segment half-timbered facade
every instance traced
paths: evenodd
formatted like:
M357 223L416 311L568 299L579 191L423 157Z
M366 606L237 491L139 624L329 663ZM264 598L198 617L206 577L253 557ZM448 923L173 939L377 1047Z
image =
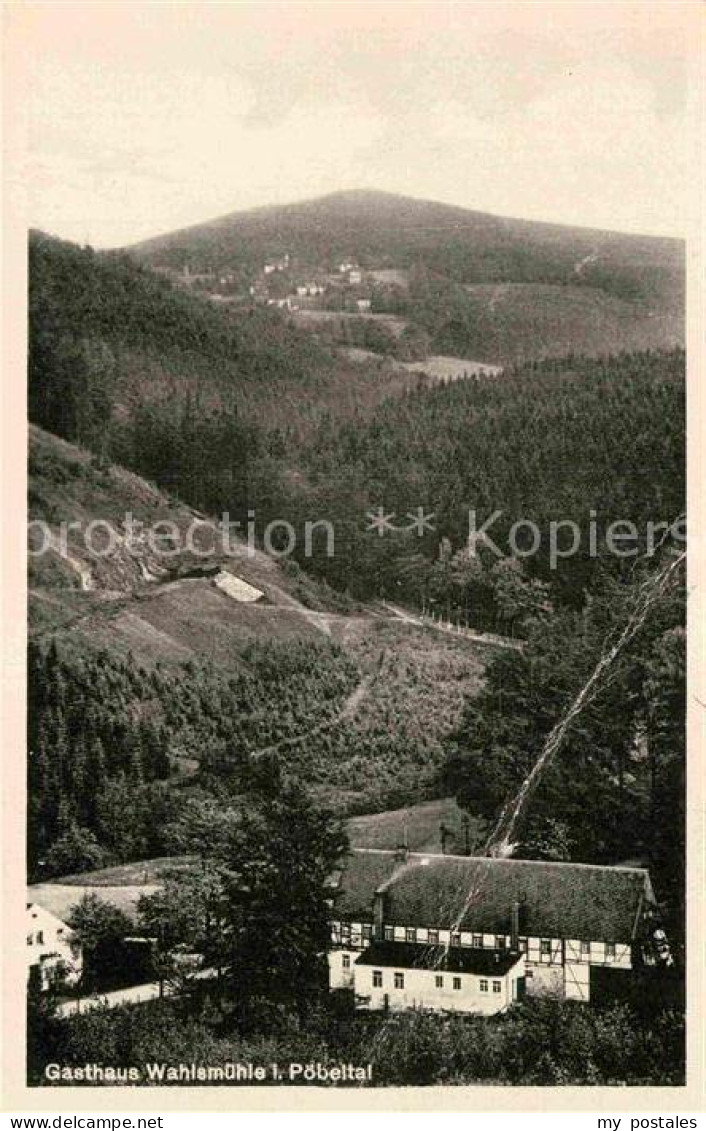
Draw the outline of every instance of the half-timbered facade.
M590 999L591 968L602 967L628 971L634 965L656 908L648 873L643 869L505 859L413 854L397 851L362 849L351 852L343 866L330 877L328 888L331 928L329 963L331 988L353 987L361 1005L379 1004L380 996L361 989L371 967L366 956L382 944L413 949L392 951L401 962L404 952L417 960L409 967L391 971L402 976L404 994L396 996L393 976L387 1004L410 999L409 986L424 986L424 1004L432 1008L460 1008L461 998L447 995L448 985L435 983L440 973L425 964L424 953L469 955L506 955L516 997L519 983L528 994L546 994L586 1001ZM464 1000L486 1013L479 986L481 974L474 974L473 994ZM514 1000L509 982L503 986L503 1002Z

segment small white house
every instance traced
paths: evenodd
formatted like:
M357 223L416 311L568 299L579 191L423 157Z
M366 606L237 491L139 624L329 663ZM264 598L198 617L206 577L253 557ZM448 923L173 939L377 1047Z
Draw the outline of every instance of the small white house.
M397 1011L418 1008L489 1015L504 1011L525 994L525 956L507 951L430 947L418 944L380 942L375 943L355 959L353 966L353 986L357 1008Z
M371 300L363 298L356 300L356 306L359 313L368 313L371 309Z
M26 947L28 980L35 978L40 989L47 990L55 980L63 980L72 984L79 980L82 969L82 954L71 928L62 920L35 902L28 902L26 906L27 924Z

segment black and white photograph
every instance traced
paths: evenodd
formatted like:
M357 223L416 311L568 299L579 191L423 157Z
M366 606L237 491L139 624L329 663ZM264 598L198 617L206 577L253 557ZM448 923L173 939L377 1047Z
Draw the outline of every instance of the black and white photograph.
M21 159L14 167L25 214L27 464L25 745L11 750L25 789L23 905L8 945L22 958L27 1013L24 1086L31 1090L132 1089L235 1089L220 1102L238 1110L238 1088L362 1092L418 1087L478 1097L488 1088L594 1089L686 1088L688 915L697 913L687 875L686 283L690 198L688 114L696 5L677 3L76 3L5 4Z

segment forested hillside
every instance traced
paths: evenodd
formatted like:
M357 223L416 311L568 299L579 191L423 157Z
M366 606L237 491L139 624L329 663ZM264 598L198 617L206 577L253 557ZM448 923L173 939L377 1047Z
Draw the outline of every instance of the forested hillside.
M298 457L303 473L291 487L285 459L280 462L280 485L274 497L287 499L287 514L326 514L336 521L337 551L334 558L318 557L306 564L338 587L428 604L487 628L507 628L513 619L511 583L520 571L547 584L552 597L577 603L600 569L618 570L631 560L607 552L606 526L617 519L634 523L639 534L631 548L647 549L648 522L672 522L683 513L685 493L684 440L684 354L674 351L619 356L596 361L578 358L529 364L505 373L502 378L478 377L433 389L423 389L381 406L373 421L325 422ZM468 560L469 510L475 511L477 529L499 512L487 531L505 557L516 557L514 572L489 549ZM550 522L575 521L581 533L576 553L551 562ZM379 537L365 516L381 505L397 529ZM513 523L528 520L536 523L542 538L532 555L533 532L525 528L517 533L518 555L508 540ZM419 506L432 516L433 530L420 533L409 522ZM573 535L565 527L558 542L559 555L572 545ZM591 521L596 524L595 552L591 545Z
M637 274L633 284L608 280L605 289L602 281L587 286L579 276L563 283L528 283L511 276L510 281L465 285L443 276L418 271L412 277L408 298L399 308L428 338L435 352L463 356L497 364L509 364L575 353L596 356L622 351L683 345L684 335L681 311L664 303L661 296L651 300L641 295L640 285L648 285L649 274Z
M675 944L683 938L685 818L685 740L686 648L683 584L674 583L654 605L631 646L601 682L599 695L570 726L558 755L548 764L528 809L513 831L513 854L530 859L609 861L646 859ZM510 799L516 797L552 729L585 684L600 658L610 651L658 566L642 562L620 581L607 581L579 611L549 609L535 613L530 622L525 650L499 653L488 665L484 687L466 706L462 721L449 742L445 781L460 803L474 815L494 822Z
M340 619L340 643L324 639L240 643L228 673L205 659L144 665L131 654L85 648L78 655L70 637L59 634L29 647L29 851L32 876L64 874L174 851L173 831L193 800L211 798L232 804L247 793L251 767L262 759L306 784L319 801L342 815L386 809L438 794L447 732L460 721L464 703L480 687L484 662L467 644L382 622Z
M352 365L362 384L337 395L346 379L314 337L290 327L280 314L257 309L252 315L223 311L119 257L103 256L36 236L30 248L30 417L68 439L85 442L105 462L122 462L198 508L240 516L253 509L258 533L271 520L326 519L336 526L335 556L300 559L302 567L359 596L395 595L419 603L427 598L458 614L475 609L475 623L498 627L501 614L484 569L459 584L446 577L467 536L469 507L482 521L498 510L502 512L492 531L502 543L515 519L532 519L544 530L552 519L576 521L585 535L592 510L601 524L620 519L640 523L674 520L683 510L683 353L657 351L592 360L581 358L526 363L497 377L476 377L445 387L409 389L417 377L407 373L407 394L391 396L377 369ZM399 517L422 506L434 515L434 531L371 534L365 512L380 506ZM561 564L556 576L565 593L579 594L594 568L581 552ZM546 538L527 567L532 575L549 582ZM450 540L446 563L437 561L442 539ZM327 408L328 397L338 397L345 407Z
M356 666L335 646L302 642L284 647L270 644L244 646L240 656L241 674L229 676L202 662L143 668L129 656L123 660L105 651L74 656L58 649L55 640L47 648L30 644L28 677L29 823L29 866L31 875L53 875L162 854L174 849L169 830L182 814L188 797L180 786L205 763L198 791L222 793L226 797L247 791L248 754L290 736L333 721L356 681Z

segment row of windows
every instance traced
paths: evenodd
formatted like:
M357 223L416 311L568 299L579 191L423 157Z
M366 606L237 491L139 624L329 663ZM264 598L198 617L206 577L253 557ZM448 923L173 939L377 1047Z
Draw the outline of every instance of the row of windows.
M374 988L382 988L384 984L383 970L372 970L372 983ZM405 976L403 972L393 972L394 989L405 989ZM453 976L451 982L453 990L457 991L462 989L463 979L459 976ZM479 979L479 986L480 992L485 993L489 992L490 983L488 979ZM492 993L502 993L502 980L492 980ZM435 987L443 990L445 983L445 976L437 974L435 978Z
M351 925L343 922L340 927L340 934L342 942L350 942L351 934ZM370 942L372 939L372 924L362 924L360 933L364 942ZM386 932L385 938L388 937Z
M44 932L41 930L36 933L36 936L31 933L27 934L27 945L32 946L35 942L41 946L44 942Z
M426 942L429 946L440 945L440 934L438 929L427 929L425 940L421 939L416 928L405 928L405 938L408 943ZM384 926L384 936L386 941L395 941L395 928L391 926ZM473 934L471 944L475 948L482 948L484 944L482 934ZM504 949L507 945L507 936L496 936L494 946L498 949ZM462 942L461 933L453 932L450 937L450 945L455 946L461 946Z
M430 929L426 932L427 936L426 940L418 939L418 932L416 928L406 928L405 935L407 943L415 943L425 941L430 945L439 945L439 931L435 929ZM552 943L550 939L540 939L540 955L544 957L551 957L552 951ZM475 948L484 948L483 934L472 934L471 939L471 946ZM508 945L507 936L495 936L494 945L496 949L505 949ZM589 957L591 953L591 941L580 941L580 952L582 956ZM349 925L343 924L341 928L341 942L350 942L351 929ZM395 941L395 928L391 926L384 926L384 937L386 941ZM605 943L605 958L614 958L616 954L616 948L614 943ZM362 924L362 939L367 942L372 936L372 928L370 924ZM518 940L518 946L521 953L528 953L528 939L521 936ZM455 931L450 938L451 946L461 946L461 934Z

